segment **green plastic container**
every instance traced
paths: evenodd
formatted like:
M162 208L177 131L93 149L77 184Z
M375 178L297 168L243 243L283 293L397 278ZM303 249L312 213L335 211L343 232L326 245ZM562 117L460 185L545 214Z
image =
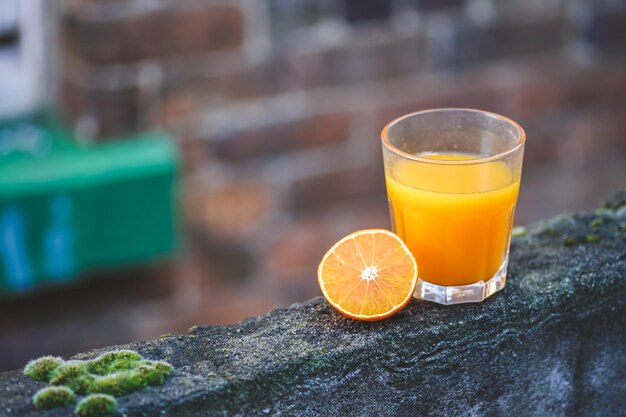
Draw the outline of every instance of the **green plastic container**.
M35 117L0 124L0 292L26 291L40 284L76 279L83 271L142 263L172 254L177 242L177 193L176 184L178 161L177 151L170 137L161 132L152 132L103 144L83 145L48 119Z

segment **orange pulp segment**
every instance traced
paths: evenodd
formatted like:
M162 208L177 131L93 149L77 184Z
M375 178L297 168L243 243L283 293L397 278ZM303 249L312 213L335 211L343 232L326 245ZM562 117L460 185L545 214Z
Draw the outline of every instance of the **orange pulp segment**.
M354 319L372 321L384 319L401 310L411 299L417 283L417 263L405 243L394 233L381 229L368 229L352 233L338 241L324 256L318 268L318 281L323 294L327 301L341 313Z

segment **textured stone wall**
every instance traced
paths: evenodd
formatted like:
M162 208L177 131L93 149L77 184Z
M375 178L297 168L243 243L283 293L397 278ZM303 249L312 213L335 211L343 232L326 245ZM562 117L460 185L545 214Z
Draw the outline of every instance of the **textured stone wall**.
M226 416L285 415L312 416L539 416L622 416L626 401L626 192L611 199L606 207L593 212L560 216L534 225L513 240L507 288L481 304L443 306L414 300L402 311L388 320L370 323L354 321L338 314L321 297L227 327L194 326L187 334L127 345L147 358L167 360L176 367L163 385L119 398L120 413L127 416ZM71 416L71 406L40 414L32 405L30 398L41 385L15 371L0 374L0 416ZM111 348L80 354L76 358L91 358Z

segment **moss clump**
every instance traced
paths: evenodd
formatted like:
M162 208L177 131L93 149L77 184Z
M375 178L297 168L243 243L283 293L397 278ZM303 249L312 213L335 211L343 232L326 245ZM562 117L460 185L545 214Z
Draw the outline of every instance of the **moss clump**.
M525 227L521 226L517 226L512 228L512 237L521 237L526 235L527 234L527 230Z
M570 236L566 236L564 239L564 244L567 246L571 246L577 243L577 239L574 237Z
M595 218L590 222L590 227L595 228L597 228L603 225L603 219L599 217Z
M33 397L33 404L39 409L49 409L69 405L75 398L74 392L69 388L62 386L61 387L53 386L51 387L46 387L39 390Z
M167 376L171 373L173 369L171 365L165 362L161 361L147 361L140 364L135 371L135 372L139 373L147 385L153 386L157 386L162 384L166 376Z
M52 373L54 371L59 367L65 363L62 358L50 356L45 356L38 359L29 361L22 372L27 376L36 381L47 382L49 381Z
M596 234L589 234L587 235L586 236L586 241L589 243L593 243L597 242L600 238L600 236Z
M107 394L115 396L121 396L144 389L148 385L146 381L139 372L132 370L128 370L126 371L120 371L109 375L103 376L97 379L93 388L93 392Z
M157 371L165 376L168 376L173 370L173 366L168 363L164 361L150 361L149 365L152 365L155 369Z
M599 216L606 215L610 215L614 212L611 209L607 208L598 208L593 211L594 215Z
M85 374L69 380L64 385L68 387L78 394L87 394L92 392L96 382L97 377L91 374Z
M116 371L132 369L139 362L143 360L143 357L135 351L127 350L120 350L108 352L91 361L89 367L90 372L99 375L106 375Z
M79 417L103 417L114 412L117 408L117 401L113 396L105 394L91 394L80 401L76 406L74 412Z
M88 374L88 363L84 361L72 360L73 361L68 361L54 370L51 375L49 382L53 385L64 385L70 383L76 379L84 375Z
M115 396L121 396L144 389L148 386L154 386L161 385L166 377L172 372L172 367L168 363L160 361L142 361L133 369L117 372L97 378L91 392L103 393Z
M29 362L24 370L24 374L38 381L46 381L53 385L38 392L33 398L34 404L39 408L50 408L67 405L75 398L75 393L82 394L93 394L80 401L75 410L77 416L104 416L116 408L115 396L121 396L144 389L148 386L161 385L174 368L166 362L146 360L136 352L129 350L120 350L106 353L95 359L86 361L74 360L64 362L61 358L45 357ZM115 405L110 410L111 398Z

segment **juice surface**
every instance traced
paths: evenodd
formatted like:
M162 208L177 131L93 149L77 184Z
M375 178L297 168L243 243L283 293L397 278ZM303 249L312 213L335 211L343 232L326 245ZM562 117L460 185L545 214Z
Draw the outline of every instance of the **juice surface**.
M441 285L464 285L491 278L500 268L507 250L513 221L513 215L519 189L519 178L515 178L510 168L502 161L463 165L445 165L407 160L402 160L387 169L386 182L394 230L407 244L417 260L419 276L426 281ZM454 161L476 159L478 155L451 153L425 153L417 155L426 159Z

